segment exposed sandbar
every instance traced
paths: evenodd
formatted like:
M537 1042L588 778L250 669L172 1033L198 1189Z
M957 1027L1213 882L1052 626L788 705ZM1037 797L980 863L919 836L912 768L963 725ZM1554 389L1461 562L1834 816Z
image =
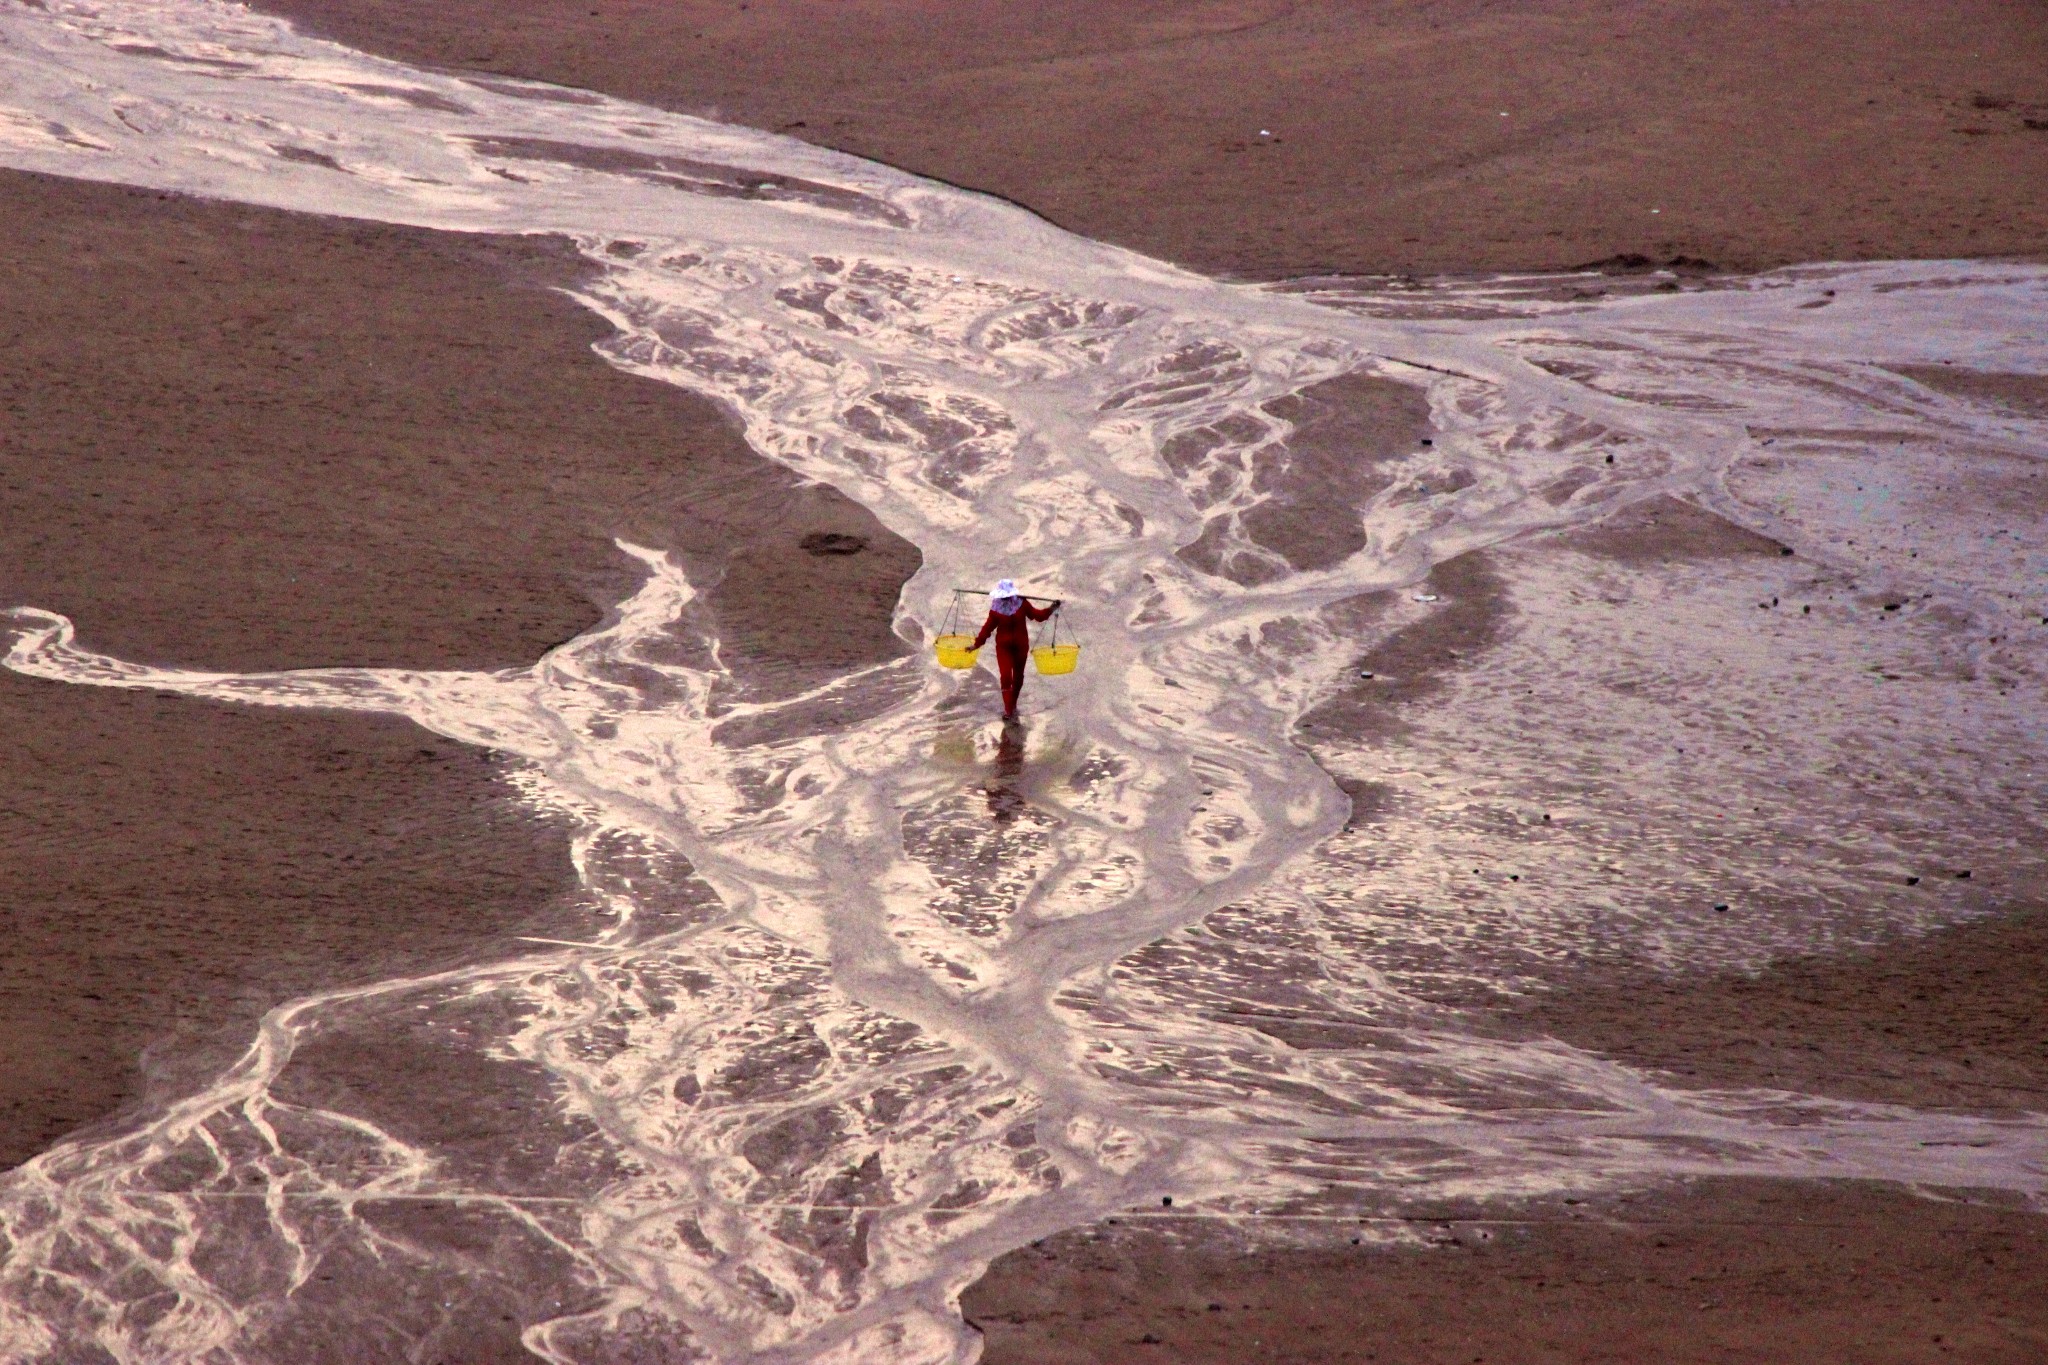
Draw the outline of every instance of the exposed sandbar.
M1390 1225L1279 1225L1258 1241L1204 1221L1144 1218L1069 1232L1004 1257L962 1299L967 1315L986 1333L985 1365L1115 1365L1150 1359L1180 1365L1232 1365L1250 1359L1295 1365L1469 1365L1469 1361L1761 1364L1788 1360L1957 1361L2015 1365L2036 1360L2048 1335L2048 1307L2035 1289L2048 1272L2048 1219L1998 1204L1934 1202L1888 1186L1730 1180L1681 1185L1635 1195L1529 1206L1421 1211L1400 1227L1414 1240L1398 1249L1372 1245Z
M1988 1112L2048 1112L2048 911L2038 905L1853 956L1803 958L1774 963L1762 972L1594 980L1532 999L1517 1015L1519 1022L1539 1032L1696 1086L1762 1087L1897 1104Z
M343 665L467 668L519 667L598 621L631 581L612 536L675 551L709 591L705 607L748 685L770 691L895 654L888 616L917 554L843 497L799 481L750 452L729 416L695 395L619 372L588 350L607 325L556 290L583 277L584 265L562 242L471 237L300 216L12 172L0 174L10 268L0 275L0 332L10 360L0 378L0 605L37 605L71 614L86 645L138 661L237 670ZM387 717L248 709L0 676L0 885L6 885L12 942L0 979L0 1162L14 1163L143 1093L142 1052L168 1088L241 1047L255 1015L293 994L456 962L504 936L577 914L563 830L532 819L481 755Z
M1814 260L1980 256L2048 251L2048 83L2048 20L2037 7L1986 0L1927 6L1832 0L1798 6L1578 0L1506 7L1477 0L1391 5L1241 0L1199 5L1061 0L1038 4L791 1L747 6L698 0L510 0L484 7L439 0L262 0L261 7L360 48L427 65L537 78L775 130L1020 202L1074 231L1208 271L1267 278L1309 274L1557 268L1627 256L1749 269Z

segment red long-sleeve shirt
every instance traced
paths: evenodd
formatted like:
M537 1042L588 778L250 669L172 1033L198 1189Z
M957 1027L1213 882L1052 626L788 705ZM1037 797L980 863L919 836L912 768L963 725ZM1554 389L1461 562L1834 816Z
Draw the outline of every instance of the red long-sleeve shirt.
M1029 639L1027 621L1043 621L1051 617L1054 607L1039 607L1026 600L1020 600L1020 610L1008 615L1002 615L991 610L972 647L978 651L993 633L999 653L1010 652L1021 653L1028 649Z

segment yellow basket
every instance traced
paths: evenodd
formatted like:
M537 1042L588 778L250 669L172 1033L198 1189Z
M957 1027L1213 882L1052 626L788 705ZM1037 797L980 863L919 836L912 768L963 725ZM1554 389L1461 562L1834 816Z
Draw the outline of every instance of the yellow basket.
M1064 675L1074 671L1080 650L1080 645L1073 643L1038 646L1032 650L1033 659L1038 672L1042 675Z
M935 638L934 646L937 659L941 666L951 669L969 669L975 666L977 652L973 647L973 637L965 634L942 634Z

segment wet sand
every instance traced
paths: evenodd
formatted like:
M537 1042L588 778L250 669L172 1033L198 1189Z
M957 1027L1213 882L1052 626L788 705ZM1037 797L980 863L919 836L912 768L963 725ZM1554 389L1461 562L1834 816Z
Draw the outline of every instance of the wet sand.
M1310 123L1354 129L1317 145L1285 126L1271 142L1227 133L1256 109L1227 100L1147 139L1122 92L1267 88L1310 50L1344 52L1341 15L1237 15L1202 39L1133 22L1112 53L1063 31L1049 50L1002 32L997 64L920 11L929 40L847 44L821 12L718 12L743 41L678 50L636 39L696 8L512 6L451 21L454 9L320 3L315 28L393 54L545 77L753 121L1013 196L1069 226L1206 268L1244 274L1561 265L1628 252L1746 266L1817 257L2039 252L2043 225L2027 191L2043 154L2037 33L2002 31L2004 8L1870 25L1831 5L1780 18L1802 34L1702 32L1633 8L1625 41L1561 62L1574 30L1546 12L1542 41L1514 44L1550 104L1533 120L1484 79L1510 22L1471 14L1447 36L1375 34L1357 68L1303 82ZM2 597L70 611L87 643L129 656L254 668L309 663L515 664L589 623L622 580L609 533L677 547L696 568L721 565L734 528L756 535L710 609L754 652L757 680L785 688L809 670L774 650L773 605L803 594L814 562L766 531L792 500L701 403L611 372L585 349L602 325L538 286L568 278L574 263L543 245L469 242L10 177L9 217L31 230L63 200L64 246L130 232L104 286L38 276L23 307L74 311L21 326L20 339L73 347L22 390L39 404L72 387L30 456L8 446L9 529L28 506L65 508L67 532L9 555ZM1542 1207L1535 1230L1428 1252L1253 1250L1226 1240L1072 1233L1004 1259L967 1299L992 1336L988 1360L1241 1359L1249 1341L1283 1359L1345 1359L1333 1337L1380 1359L1782 1358L1785 1342L1859 1343L1876 1359L2034 1359L2045 1331L2024 1290L2041 1279L2041 1219L1918 1201L1898 1190L1733 1183L1653 1197L1656 1233ZM11 686L58 699L36 725L95 724L122 777L160 804L167 833L120 871L110 853L49 916L61 940L18 990L23 1036L86 1036L101 1000L50 1013L48 983L103 968L98 946L191 905L184 891L141 916L135 891L174 854L217 863L245 854L250 835L215 817L223 804L345 748L360 771L251 813L276 819L262 856L282 870L256 887L209 888L205 926L116 967L135 995L108 1012L126 1018L188 991L189 1035L220 1038L271 994L375 972L390 922L429 893L474 904L446 940L404 950L451 955L525 922L568 884L558 834L512 822L485 764L466 780L406 726L339 717L305 725L307 749L244 758L209 707L137 696L112 700L173 712L167 738L142 713L89 722L75 692L16 679ZM2039 931L2016 920L1844 962L1827 959L1695 982L1616 976L1530 1006L1525 1026L1713 1084L1845 1076L1835 1093L1994 1109L2042 1085L2028 1035L2008 1036L2040 991L2021 958ZM278 437L342 426L354 449L334 454L366 489L444 467L494 418L501 459L334 517L333 478L270 468ZM22 839L25 885L136 803L37 760L9 793L55 784ZM138 485L132 465L101 473L86 457L123 446L79 412L157 419L177 394L274 375L151 445L152 455L218 462ZM820 498L802 528L869 539L864 607L823 663L854 664L892 649L880 622L908 563L855 509ZM50 1134L136 1093L107 1070L167 1025L150 1026L36 1079L24 1130ZM285 322L318 306L355 359L348 387L294 407L310 373ZM1498 615L1409 637L1378 662L1418 699L1431 691L1428 660L1470 656ZM281 901L304 906L336 943L262 946L223 966L220 926L279 919ZM369 819L416 840L377 859L387 884L307 883L305 868L377 846ZM177 375L110 394L105 356L169 353L194 334ZM681 447L730 477L651 491L636 457ZM516 334L531 368L479 377L473 337ZM138 296L175 305L123 344L106 333ZM367 911L345 932L311 895L334 886ZM750 28L809 24L804 61ZM223 353L219 341L254 320L268 354ZM425 509L482 505L489 521L451 530ZM1484 597L1486 562L1474 559L1441 575ZM385 300L380 326L336 327L367 297ZM266 979L230 1010L206 983ZM1243 1286L1236 1312L1207 1310L1210 1285ZM256 713L245 726L261 749L286 718ZM83 504L125 488L131 501L111 519ZM829 47L869 69L819 77ZM1913 996L1949 989L1939 1022ZM1985 397L2021 407L2033 391L2011 385ZM248 545L250 525L281 527L274 545ZM448 865L457 843L476 848L476 869ZM525 459L534 429L564 444ZM405 451L388 465L362 463L370 446ZM1645 198L1665 201L1655 225L1634 218ZM30 269L66 253L39 238ZM1955 996L1956 973L1976 972L1977 995ZM927 63L889 89L894 61ZM296 570L310 597L277 598ZM1376 1314L1318 1318L1304 1304ZM1979 1032L1955 1051L1950 1019ZM83 480L52 493L46 469ZM773 586L741 592L745 569Z
M1945 366L1901 367L1899 372L1927 386L2023 416L2039 417L2048 414L2048 376L2011 374Z
M2020 869L1947 869L1926 874L1939 879L2004 877L1978 919L1921 936L1898 936L1869 951L1781 960L1756 973L1632 974L1564 981L1509 1011L1514 1024L1664 1075L1684 1085L1776 1088L1845 1099L1980 1112L2048 1112L2048 917L2034 877ZM1683 503L1676 518L1667 499L1570 536L1573 545L1629 564L1650 565L1679 556L1772 558L1787 548ZM1968 397L2012 405L2039 390L2038 378L1938 369L1912 376ZM1864 818L1876 826L1886 820L1887 792L1869 792Z
M0 983L0 1161L10 1166L147 1093L168 1098L247 1046L251 1021L274 1003L317 988L471 956L479 945L509 932L559 932L575 888L562 831L519 811L489 763L408 725L374 717L275 715L138 693L71 689L1 674L0 845L10 930Z
M1264 1226L1141 1212L1055 1236L999 1259L962 1301L987 1338L987 1365L1104 1361L1518 1361L2035 1360L2048 1345L2048 1312L2028 1288L2048 1272L2048 1219L1990 1196L1824 1181L1722 1179L1672 1184L1644 1192L1398 1210L1366 1221L1273 1219ZM1683 1088L1747 1087L1984 1114L2048 1113L2048 924L2025 856L1929 890L1952 899L1987 884L1971 922L1921 935L1897 934L1869 949L1780 959L1759 970L1660 971L1596 954L1529 993L1472 989L1436 960L1375 959L1415 997L1463 1007L1481 1031L1556 1039L1643 1069ZM1429 768L1435 711L1459 706L1465 685L1504 668L1521 632L1556 630L1559 616L1528 618L1531 569L1551 569L1533 599L1556 598L1558 579L1597 602L1651 601L1717 634L1728 629L1684 583L1827 579L1787 546L1682 500L1654 497L1571 534L1461 556L1438 566L1420 587L1436 600L1422 609L1383 595L1347 604L1347 623L1371 640L1344 686L1302 719L1302 736L1320 752L1406 750L1391 769ZM1292 1050L1354 1045L1367 1019L1326 1019L1298 1000L1314 981L1276 980L1263 1032ZM1414 793L1333 759L1333 774L1354 800L1353 824L1338 845L1370 849L1410 828L1392 823ZM1579 837L1601 798L1569 777L1560 783L1584 804L1568 825L1491 826L1504 866L1542 869L1537 850ZM1728 706L1716 683L1683 664L1656 679L1631 655L1614 668L1689 714ZM1841 798L1841 818L1883 829L1902 797L1880 784ZM1958 390L2011 402L2003 377L1966 375ZM1737 824L1735 838L1768 845L1782 837L1763 815ZM2031 811L2013 810L2020 848L2029 847ZM1630 893L1663 903L1666 888L1645 882ZM1587 561L1612 565L1613 578L1588 578ZM1450 728L1477 726L1474 714L1455 710Z
M965 1311L986 1335L985 1365L1230 1365L1252 1359L1277 1365L1465 1365L1469 1362L1588 1362L1744 1365L1794 1361L2023 1363L2048 1351L2048 1309L2036 1289L2048 1271L2048 1218L2007 1207L1923 1199L1896 1187L1717 1180L1634 1195L1531 1206L1425 1210L1400 1223L1292 1225L1254 1243L1214 1224L1150 1217L1065 1234L1003 1258L962 1298ZM1373 1243L1398 1233L1412 1245L1396 1249Z
M724 412L675 388L623 375L588 351L606 325L554 289L581 278L581 263L561 242L474 238L304 217L9 172L0 175L0 216L11 244L0 287L8 419L0 449L0 605L33 604L73 615L84 642L134 659L236 670L358 664L445 668L522 666L597 621L632 577L611 536L674 550L712 590L705 602L749 686L769 692L895 653L888 614L917 554L840 496L798 481L752 454ZM0 673L0 871L13 935L0 977L0 1161L9 1164L240 1049L256 1014L307 990L463 960L507 935L580 920L563 826L535 820L482 756L390 718L219 707L191 700L65 686ZM835 611L811 616L792 606L831 588Z
M1686 1086L1759 1086L1850 1099L1987 1112L2048 1112L2048 910L2036 905L1855 956L1794 959L1773 964L1761 973L1639 977L1580 983L1530 1000L1514 1017L1527 1028L1677 1079Z
M1505 1003L1504 1025L1517 1033L1551 1037L1664 1075L1687 1087L1762 1087L1845 1099L1980 1112L2048 1112L2048 915L2025 865L1971 869L1969 884L1999 880L2001 889L1975 908L1980 918L1922 935L1897 934L1873 949L1779 960L1756 972L1647 972L1606 964L1567 974L1539 992ZM1352 682L1303 720L1306 734L1383 743L1406 734L1406 720L1462 670L1489 668L1488 652L1508 636L1514 611L1498 556L1474 552L1439 566L1426 586L1445 600L1430 616L1392 633L1358 661L1374 678ZM1704 564L1766 571L1794 555L1791 548L1679 499L1652 498L1561 539L1560 544L1650 577L1674 565ZM1891 796L1880 788L1851 803L1857 819L1882 825ZM1358 822L1370 822L1387 789L1352 783ZM1706 704L1696 690L1672 698L1680 709ZM1980 380L2005 377L1972 375L1962 381L1973 396ZM1761 840L1775 837L1761 822L1746 833ZM2029 814L2018 811L2024 841Z
M1213 515L1201 536L1180 551L1180 557L1204 571L1245 583L1269 581L1286 573L1329 569L1366 547L1362 510L1388 482L1383 467L1412 452L1431 430L1427 397L1419 387L1356 373L1328 381L1263 406L1266 414L1290 424L1286 440L1262 445L1246 457L1253 486L1267 498L1244 513ZM1162 458L1186 480L1207 453L1244 434L1205 426L1175 435L1161 450ZM1232 490L1231 470L1212 473L1213 487L1191 486L1189 495L1202 507ZM1242 540L1276 559L1231 549L1226 533L1234 529Z
M1975 868L1970 884L2000 878L2000 890L1976 911L1984 917L1920 936L1898 935L1871 950L1778 960L1759 972L1656 973L1596 966L1564 976L1536 994L1505 1003L1505 1018L1514 1031L1552 1037L1665 1075L1684 1085L1778 1088L1839 1098L1983 1112L2048 1111L2048 977L2040 970L2048 922L2022 868ZM1441 564L1426 586L1446 599L1441 609L1392 635L1359 660L1376 678L1347 687L1303 721L1306 732L1383 742L1406 733L1405 720L1461 670L1489 668L1486 651L1506 636L1513 610L1495 557L1480 553ZM1772 564L1792 555L1788 547L1678 500L1659 497L1565 538L1567 546L1643 570L1683 562ZM1866 796L1861 818L1881 823L1889 794L1879 790ZM1358 794L1361 821L1370 821L1385 790L1367 787ZM1772 838L1761 824L1747 833Z
M1185 1221L1159 1209L1060 1234L999 1259L963 1297L963 1309L987 1339L985 1365L1121 1362L1516 1362L2035 1361L2048 1346L2048 1309L2032 1289L2048 1272L2048 1219L1991 1195L1824 1181L1724 1179L1687 1182L1641 1192L1405 1209L1368 1220ZM1592 969L1518 1002L1473 1001L1481 1030L1559 1039L1692 1087L1763 1087L1854 1100L1995 1114L2048 1113L2048 914L2033 906L1861 953L1781 960L1760 972L1680 973ZM1381 688L1348 690L1308 717L1304 730L1387 741L1406 734L1406 713L1442 693L1448 671L1476 665L1510 627L1499 564L1478 553L1442 565L1427 584L1446 606L1364 656ZM1582 537L1622 554L1779 553L1775 544L1696 512L1654 507ZM1260 1031L1295 1049L1355 1045L1361 1021L1330 1023L1278 1004ZM1392 788L1340 778L1366 831L1398 797ZM1665 547L1650 540L1652 518L1672 529Z
M1811 260L1981 256L2048 251L2048 209L2034 189L2048 174L2048 24L2036 7L1986 0L1931 7L1837 0L1799 6L1574 0L1506 7L1474 1L1372 6L1232 0L1198 6L1070 0L1031 6L813 0L748 5L607 0L511 0L487 7L399 0L264 0L260 7L354 46L429 65L539 78L771 129L1019 201L1066 228L1205 270L1245 276L1559 268L1629 256L1742 270Z

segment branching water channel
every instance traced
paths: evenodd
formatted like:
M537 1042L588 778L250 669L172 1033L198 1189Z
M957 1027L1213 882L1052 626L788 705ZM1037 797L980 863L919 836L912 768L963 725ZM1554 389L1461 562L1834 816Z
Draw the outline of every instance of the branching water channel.
M489 964L288 1002L216 1081L116 1135L62 1143L0 1183L0 1340L9 1359L307 1360L359 1339L400 1355L492 1304L546 1360L967 1361L977 1348L952 1302L990 1258L1035 1237L1163 1196L1217 1216L1365 1207L1397 1191L1519 1192L1695 1171L1851 1175L2041 1193L2044 1127L1759 1092L1683 1092L1557 1043L1504 1041L1391 982L1371 942L1322 941L1319 996L1374 1022L1350 1047L1303 1052L1184 1004L1219 985L1219 956L1190 951L1135 980L1118 965L1224 914L1279 913L1318 902L1318 853L1350 808L1294 729L1359 649L1331 609L1416 583L1437 563L1667 493L1732 507L1727 474L1768 429L1841 443L1882 430L2038 462L2041 424L1954 403L1881 367L1959 357L2043 369L2043 270L1946 263L1807 268L1701 291L1573 300L1544 281L1283 290L1215 282L1060 232L1016 208L803 144L532 83L422 73L311 40L231 6L51 2L0 7L0 161L30 169L448 230L568 234L602 271L579 297L614 323L609 360L729 403L761 455L843 491L924 552L898 624L920 641L952 586L1009 574L1069 601L1087 648L1078 674L1034 684L1023 735L993 725L983 692L918 655L788 698L754 698L686 622L694 587L668 558L626 543L643 585L604 625L520 671L215 674L127 663L78 650L68 621L24 603L8 616L9 667L35 676L267 706L376 710L511 758L533 803L570 814L592 918L584 938L511 943ZM1249 528L1291 459L1282 398L1360 372L1426 391L1435 431L1361 508L1363 549L1304 570ZM521 1116L492 1142L448 1147L310 1097L293 1052L336 1028L461 1052L477 1097ZM2036 565L1967 556L1923 571L1959 610L1998 614ZM1566 893L1529 890L1516 933L1569 936L1581 913Z

